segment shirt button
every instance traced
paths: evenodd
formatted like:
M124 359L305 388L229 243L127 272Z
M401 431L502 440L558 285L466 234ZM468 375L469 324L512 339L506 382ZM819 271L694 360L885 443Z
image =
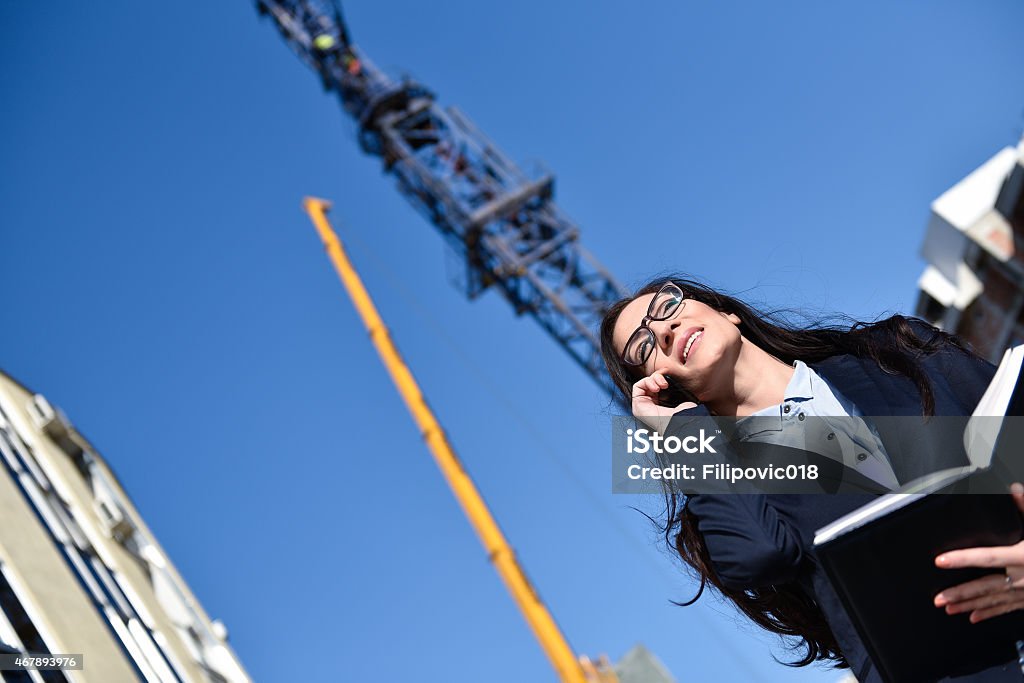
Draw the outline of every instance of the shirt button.
M801 422L802 421L805 419L805 414L801 413L798 414L798 418Z
M786 414L790 413L791 407L792 406L786 405L783 408L783 412Z
M863 453L858 453L856 457L858 461L863 461L867 459L867 454Z
M835 436L834 432L830 432L827 436L828 441L829 440L833 440L835 437Z

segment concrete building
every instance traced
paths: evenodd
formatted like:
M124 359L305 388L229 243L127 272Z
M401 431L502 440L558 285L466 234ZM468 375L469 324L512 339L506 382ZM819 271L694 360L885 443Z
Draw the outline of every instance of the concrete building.
M638 643L621 658L619 662L613 665L606 655L600 655L596 661L584 656L579 657L587 683L677 683L661 661L642 644Z
M61 413L42 397L0 371L0 653L82 654L81 670L53 671L0 671L4 681L121 683L130 681L177 682L241 682L251 680L227 642L225 626L209 618L146 525L107 464Z
M920 290L916 311L917 315L968 340L980 354L997 364L1005 347L1024 343L1024 142L1023 138L1016 148L1004 148L933 202L922 253L928 264L918 283Z
M641 644L637 644L628 652L622 658L615 666L615 670L619 683L676 683L675 680L658 658Z

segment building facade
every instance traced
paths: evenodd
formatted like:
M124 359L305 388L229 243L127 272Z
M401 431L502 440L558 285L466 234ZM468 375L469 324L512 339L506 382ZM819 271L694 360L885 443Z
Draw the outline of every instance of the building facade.
M1004 148L933 202L922 253L928 264L918 283L920 290L916 310L917 315L969 341L980 354L997 364L1005 348L1024 343L1024 142L1023 138L1016 148Z
M0 674L2 681L119 683L123 681L240 683L251 680L228 643L225 626L209 618L146 525L107 464L56 407L0 371L0 583L0 654L78 654L83 656L78 670L3 670Z

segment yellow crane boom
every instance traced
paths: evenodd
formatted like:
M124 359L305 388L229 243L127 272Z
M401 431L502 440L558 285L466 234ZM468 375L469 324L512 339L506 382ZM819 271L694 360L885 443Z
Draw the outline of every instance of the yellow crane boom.
M443 430L425 400L411 372L400 355L369 295L326 216L331 204L323 199L308 197L304 201L304 208L310 217L342 282L346 288L380 356L414 419L436 462L481 541L489 559L494 565L561 680L567 683L585 683L596 679L584 673L584 667L594 668L584 657L582 666L517 560L513 550L501 531L472 480L446 438ZM614 683L614 674L600 679Z

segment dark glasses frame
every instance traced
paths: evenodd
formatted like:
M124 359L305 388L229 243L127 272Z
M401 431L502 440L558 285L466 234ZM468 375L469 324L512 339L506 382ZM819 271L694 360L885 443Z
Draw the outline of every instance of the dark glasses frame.
M687 298L685 290L673 282L668 281L660 288L650 302L647 312L640 325L630 336L621 355L621 360L625 365L634 367L644 365L650 357L657 342L656 336L649 327L650 322L667 320L676 316L685 306ZM679 303L661 315L655 315L655 307L662 295L675 289L679 295ZM648 350L638 362L631 362L627 357L630 348L646 336L649 341Z

